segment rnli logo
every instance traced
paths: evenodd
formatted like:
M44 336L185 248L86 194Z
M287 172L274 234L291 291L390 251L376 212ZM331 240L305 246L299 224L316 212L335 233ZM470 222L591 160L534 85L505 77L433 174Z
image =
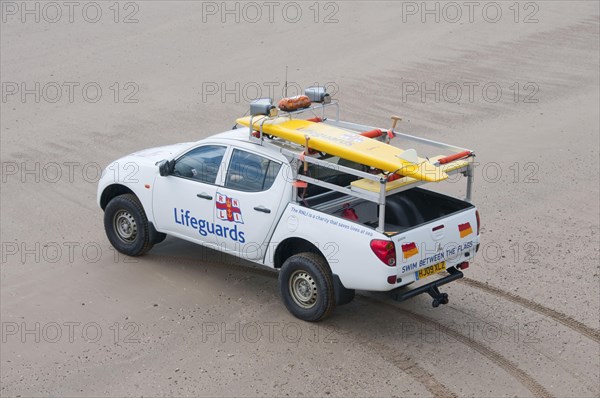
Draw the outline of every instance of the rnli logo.
M242 214L239 200L232 198L222 194L217 193L216 198L216 204L217 218L222 220L227 221L243 224Z

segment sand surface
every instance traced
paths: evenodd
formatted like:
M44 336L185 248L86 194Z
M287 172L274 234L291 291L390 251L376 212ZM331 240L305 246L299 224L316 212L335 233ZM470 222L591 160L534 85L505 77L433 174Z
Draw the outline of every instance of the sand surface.
M459 1L460 17L444 3L427 2L432 14L423 13L423 2L275 3L270 17L268 5L260 2L261 15L243 3L227 2L231 14L223 13L221 2L165 1L78 3L70 17L67 6L47 7L42 2L26 2L34 14L23 14L24 3L3 1L0 46L2 93L0 120L2 172L0 221L2 249L0 307L2 338L0 349L0 396L462 396L485 397L512 396L596 397L600 394L599 269L599 5L596 1L479 2L472 11ZM139 149L198 139L230 128L256 94L281 96L287 64L291 91L315 83L326 84L342 104L342 119L387 127L391 113L403 115L402 131L475 149L478 162L474 199L482 217L482 250L462 281L446 286L451 303L435 310L426 295L398 304L381 295L363 293L321 324L306 324L289 315L279 298L275 274L171 237L141 258L132 259L116 253L106 238L96 196L98 171L111 161ZM463 183L449 186L448 191L462 192Z

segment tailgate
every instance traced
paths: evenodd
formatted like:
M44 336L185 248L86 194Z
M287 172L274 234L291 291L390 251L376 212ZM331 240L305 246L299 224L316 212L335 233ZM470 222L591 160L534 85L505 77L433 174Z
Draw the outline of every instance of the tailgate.
M479 241L476 208L473 206L466 209L421 225L392 237L396 247L398 276L407 282L425 277L456 265L473 258Z

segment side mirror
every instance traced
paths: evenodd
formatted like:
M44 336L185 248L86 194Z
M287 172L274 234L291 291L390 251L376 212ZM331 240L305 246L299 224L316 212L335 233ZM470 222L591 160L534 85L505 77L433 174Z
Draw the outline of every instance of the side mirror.
M169 161L165 159L158 162L157 165L159 169L159 174L162 176L167 176L172 173L174 166L174 161Z

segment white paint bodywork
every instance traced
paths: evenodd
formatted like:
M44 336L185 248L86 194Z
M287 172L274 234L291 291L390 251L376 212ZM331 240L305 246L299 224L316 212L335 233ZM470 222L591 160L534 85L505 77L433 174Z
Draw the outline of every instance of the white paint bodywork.
M216 135L200 141L143 150L117 160L106 167L98 187L98 205L106 188L114 184L124 185L137 195L148 217L158 231L199 244L215 248L269 267L275 267L274 254L279 244L289 238L301 238L316 245L327 260L333 273L338 276L345 288L376 291L388 291L414 281L417 270L444 260L449 268L473 259L478 243L476 209L472 207L390 237L362 224L302 206L295 202L290 178L293 174L288 159L275 149L248 140L249 129L241 128ZM262 192L241 192L224 187L227 166L234 148L251 152L283 164L271 188ZM156 162L175 159L195 148L206 144L223 145L227 147L215 184L207 184L175 176L160 177ZM242 223L218 219L215 200L224 196L236 199L241 211ZM391 267L383 263L371 250L370 243L372 239L392 240L396 246L397 264ZM214 230L226 230L225 236L219 236L199 227L200 221L214 224ZM413 242L419 252L404 260L402 246ZM459 235L458 224L470 223L473 232L463 238ZM178 217L187 217L189 222L193 217L197 221L195 225L186 225L173 222ZM388 276L397 276L399 282L392 284L388 283ZM262 206L271 209L269 214L253 209ZM199 198L196 194L205 194L212 197L212 201ZM440 225L445 226L435 232L431 229Z

